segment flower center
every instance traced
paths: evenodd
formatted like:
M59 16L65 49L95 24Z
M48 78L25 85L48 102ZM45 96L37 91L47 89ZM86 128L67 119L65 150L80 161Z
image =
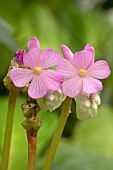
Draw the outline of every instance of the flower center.
M42 70L42 68L40 67L35 67L34 69L35 73L40 73Z
M79 75L81 76L85 76L87 72L87 70L82 69L80 70L79 71Z

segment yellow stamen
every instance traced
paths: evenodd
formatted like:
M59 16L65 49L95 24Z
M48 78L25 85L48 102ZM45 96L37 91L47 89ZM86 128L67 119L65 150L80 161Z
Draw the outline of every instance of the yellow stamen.
M40 67L35 67L34 69L35 73L40 73L42 70L42 68Z
M80 71L79 69L79 75L81 76L85 76L87 72L87 70L85 70L81 69Z

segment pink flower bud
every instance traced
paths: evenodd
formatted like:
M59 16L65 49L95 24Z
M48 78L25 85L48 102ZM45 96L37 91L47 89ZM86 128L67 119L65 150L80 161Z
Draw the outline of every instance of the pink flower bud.
M62 52L64 56L64 58L68 60L72 60L73 58L73 54L70 49L66 46L62 44L61 46Z
M24 50L17 51L15 54L14 59L17 63L21 65L25 63L23 63L23 57L25 53L26 55L26 51L23 49Z

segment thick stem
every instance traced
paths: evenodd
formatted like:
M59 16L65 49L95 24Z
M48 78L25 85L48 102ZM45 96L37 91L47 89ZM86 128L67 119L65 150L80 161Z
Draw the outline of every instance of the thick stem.
M62 107L61 114L59 120L58 125L53 138L50 148L48 153L47 158L44 165L43 170L50 170L51 166L52 166L52 162L54 158L54 156L56 152L58 145L59 142L64 128L67 120L69 116L70 112L71 98L67 97L64 102Z
M27 131L28 145L28 170L35 170L36 155L36 146L37 132L31 132Z
M20 91L21 90L15 87L12 87L10 91L9 92L8 108L7 114L6 125L4 140L3 149L2 157L1 166L1 170L6 170L8 169L9 155L10 151L11 137L12 133L13 121L15 108L16 102L17 97Z

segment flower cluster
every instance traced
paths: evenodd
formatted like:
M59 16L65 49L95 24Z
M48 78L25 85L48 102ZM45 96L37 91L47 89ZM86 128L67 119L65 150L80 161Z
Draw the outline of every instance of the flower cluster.
M40 105L45 109L47 108L51 110L56 108L52 102L59 106L58 101L61 105L61 102L65 99L65 95L71 98L75 98L79 96L85 96L85 100L88 101L91 95L99 92L102 88L102 82L97 79L102 79L107 78L110 74L110 70L108 65L106 61L102 60L94 62L95 52L94 48L88 44L84 48L84 49L74 54L71 51L68 47L62 44L61 47L64 58L62 58L60 54L54 50L47 48L40 52L40 45L38 40L34 37L28 41L28 46L29 52L28 50L27 54L25 50L23 50L16 52L14 59L18 64L20 68L14 68L9 71L9 75L15 86L22 88L26 86L28 87L28 95L32 98L36 99L40 104L40 101L44 101L44 103ZM78 103L80 103L81 97L79 97L77 100ZM51 69L52 66L56 66L56 70ZM59 89L61 89L60 96L58 94ZM91 104L90 106L94 108Z
M77 97L75 98L76 104L76 113L77 117L81 120L87 120L93 118L95 116L96 116L98 110L98 106L101 104L101 100L98 94L96 93L94 94L89 95L91 96L85 96L81 94Z

